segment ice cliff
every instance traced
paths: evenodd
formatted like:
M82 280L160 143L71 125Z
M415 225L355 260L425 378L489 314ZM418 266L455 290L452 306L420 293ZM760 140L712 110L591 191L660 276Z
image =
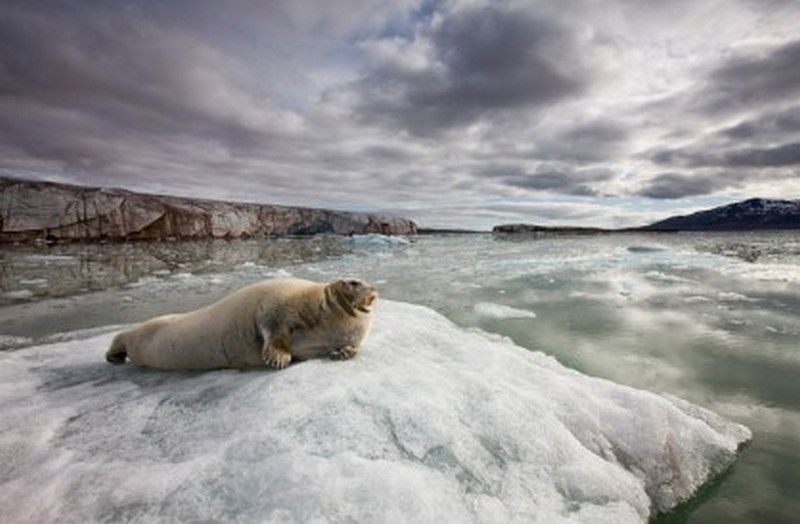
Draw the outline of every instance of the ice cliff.
M542 354L527 351L498 336L459 328L437 313L421 306L385 301L379 307L374 330L362 353L351 362L308 361L281 371L159 373L131 366L108 366L102 357L112 333L0 354L0 522L92 521L391 522L641 522L690 498L700 486L734 462L738 447L752 436L749 430L690 403L583 375Z
M86 187L55 183L26 181L0 177L0 242L16 241L23 242L41 239L57 240L187 239L258 237L272 235L298 235L322 233L345 234L416 234L416 225L410 220L371 214L346 212L317 209L184 198L136 193L121 189Z

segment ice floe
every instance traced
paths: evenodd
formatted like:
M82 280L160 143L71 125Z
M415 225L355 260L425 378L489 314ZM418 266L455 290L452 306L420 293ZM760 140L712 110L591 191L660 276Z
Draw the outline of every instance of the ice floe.
M489 318L501 319L524 318L536 318L536 313L532 311L521 309L499 304L487 302L481 302L473 305L473 310L477 315Z
M131 366L109 366L102 358L112 333L0 354L0 522L92 521L389 522L645 522L654 511L666 510L691 497L698 487L731 464L740 445L751 437L748 429L682 400L630 388L569 370L547 355L522 349L503 337L462 329L428 308L385 300L380 304L373 332L362 353L351 362L307 361L280 371L161 373Z

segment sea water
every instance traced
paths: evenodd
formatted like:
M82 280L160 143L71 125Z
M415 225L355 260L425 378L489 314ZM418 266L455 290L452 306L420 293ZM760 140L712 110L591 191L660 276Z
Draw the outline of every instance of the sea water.
M441 314L455 324L448 336L462 347L492 344L469 339L470 334L505 337L508 345L551 357L568 368L620 384L682 398L750 428L754 439L735 464L689 502L660 519L679 522L792 522L800 510L795 493L800 483L800 381L800 239L796 233L610 235L589 237L501 238L488 235L422 236L415 239L369 237L61 247L46 249L5 249L0 260L0 343L19 362L3 361L6 370L18 365L28 373L48 357L47 348L76 355L75 341L97 340L124 325L160 313L193 309L257 279L292 275L321 281L351 275L376 283L383 298L427 307L396 327L411 331ZM444 518L424 511L439 500L455 515L470 519L503 514L490 497L459 504L453 490L482 485L497 472L475 473L481 463L468 444L432 448L433 470L404 472L407 482L428 486L426 494L407 490L406 483L382 487L402 497L433 497L437 500L416 500L418 515ZM69 453L91 452L82 448L104 442L97 428L101 419L69 421L88 390L109 388L106 367L70 376L70 367L40 366L57 374L40 383L58 389L75 388L75 403L65 402L63 424L41 434L73 445ZM567 501L579 500L572 516L640 516L643 503L635 498L620 506L593 513L606 493L574 495L574 489L587 490L603 475L581 463L587 479L554 476L536 485L543 489L527 497L497 500L533 500L552 487ZM157 382L161 393L141 401L155 403L152 411L138 404L145 421L164 404L173 416L196 416L197 384L144 374L134 380ZM275 455L278 467L308 468L295 473L312 478L315 471L339 475L374 475L353 457L337 454L327 462ZM184 476L218 466L206 453L190 454L166 441L163 452ZM525 436L505 420L492 424L506 429L508 439L494 438L484 449L498 449L501 457ZM520 374L502 375L494 368L485 377L468 375L450 384L439 376L440 388L459 389L458 383L475 386L496 377L507 381L520 380ZM461 485L436 484L436 475L470 463ZM409 443L436 433L435 420L414 432L414 416L407 416ZM164 457L154 460L146 443L126 440L126 450L163 467ZM352 423L374 450L381 450L380 432ZM204 395L225 397L228 382L200 386ZM476 399L465 407L454 399L448 409L478 412L492 426ZM37 463L21 461L7 475L37 470ZM515 405L512 397L496 392L485 401L504 401L496 407ZM468 428L459 433L458 418L450 426L467 441L481 431ZM584 393L608 408L605 394L592 387ZM618 425L612 433L592 432L619 446ZM69 435L77 426L94 438L86 442ZM650 401L640 400L643 414L659 413ZM232 494L226 510L234 517L237 502ZM557 432L541 442L559 442ZM243 442L228 452L250 449ZM548 398L551 390L539 389L539 397ZM405 306L388 306L397 316ZM130 429L137 418L119 422ZM516 477L505 471L507 486ZM318 445L309 456L329 448ZM129 508L128 518L143 515ZM390 321L382 333L394 333ZM156 427L160 439L170 434ZM231 490L242 478L231 478ZM652 427L662 427L656 415ZM213 439L199 443L211 447Z

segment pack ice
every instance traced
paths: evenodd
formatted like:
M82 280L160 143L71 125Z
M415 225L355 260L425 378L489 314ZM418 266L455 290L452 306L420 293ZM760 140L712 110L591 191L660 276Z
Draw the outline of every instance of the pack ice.
M431 309L385 300L379 308L374 330L362 353L351 362L310 361L279 371L168 373L105 364L103 355L113 333L0 354L0 522L106 521L375 522L640 522L691 497L702 484L731 464L740 445L751 437L750 430L689 403L583 375L542 354L528 351L502 338L459 328Z

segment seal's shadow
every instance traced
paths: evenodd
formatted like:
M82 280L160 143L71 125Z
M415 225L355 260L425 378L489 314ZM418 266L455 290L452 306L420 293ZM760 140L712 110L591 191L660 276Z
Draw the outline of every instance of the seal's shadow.
M205 372L197 371L162 371L144 368L132 365L114 366L102 361L83 364L53 366L51 364L34 367L31 371L41 375L41 382L37 387L37 391L44 392L52 392L82 385L97 387L103 386L117 382L127 382L143 388L153 388L169 383L179 383L201 376Z

